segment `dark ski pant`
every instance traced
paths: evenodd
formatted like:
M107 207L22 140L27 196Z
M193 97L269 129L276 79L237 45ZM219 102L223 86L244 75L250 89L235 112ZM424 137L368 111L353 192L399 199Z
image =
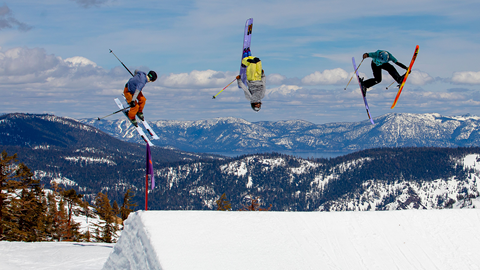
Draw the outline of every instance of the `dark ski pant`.
M372 61L371 65L374 77L363 82L364 86L364 87L369 88L381 82L382 80L382 69L387 71L397 83L402 84L401 77L397 71L392 65L388 63L378 66Z

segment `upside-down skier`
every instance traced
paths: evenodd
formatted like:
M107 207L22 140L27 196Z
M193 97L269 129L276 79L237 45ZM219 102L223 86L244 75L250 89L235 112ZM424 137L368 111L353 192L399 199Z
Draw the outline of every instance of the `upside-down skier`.
M148 75L145 72L136 70L133 77L126 83L124 90L124 95L127 101L130 106L130 110L128 112L128 116L133 125L138 126L135 116L138 116L143 122L144 118L143 111L146 101L146 99L142 93L143 89L148 82L153 82L157 79L157 75L155 71L149 71Z
M364 53L363 56L363 60L369 57L373 58L372 59L371 65L374 78L363 81L363 78L359 79L362 81L363 88L362 91L365 96L367 89L381 82L382 80L382 69L387 71L398 84L401 84L405 75L400 76L394 66L387 62L391 61L400 67L406 70L409 69L405 65L399 62L390 52L383 50L377 50L376 52Z
M262 102L260 100L264 98L266 90L266 80L264 72L261 61L258 57L255 57L248 55L242 59L242 66L246 66L247 87L243 82L240 75L237 76L237 82L239 87L243 89L246 99L250 101L252 109L257 112L261 109Z

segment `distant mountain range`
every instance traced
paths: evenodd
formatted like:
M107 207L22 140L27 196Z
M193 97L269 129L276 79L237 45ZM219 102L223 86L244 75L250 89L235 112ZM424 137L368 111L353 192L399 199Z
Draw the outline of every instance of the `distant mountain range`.
M204 152L224 152L255 153L276 151L281 152L349 152L378 147L404 147L417 146L450 147L480 146L480 117L468 115L462 116L444 116L437 114L424 114L392 113L375 118L375 125L371 125L368 121L345 123L316 124L301 120L278 121L272 122L250 122L236 118L219 118L207 120L189 121L180 121L166 120L150 121L152 127L160 137L160 141L154 141L158 145L168 145L185 151ZM126 119L99 121L95 119L82 119L81 122L95 127L119 139L132 142L142 142Z
M257 196L265 206L272 205L272 210L285 211L388 210L403 209L474 208L479 200L480 166L480 147L470 147L478 141L478 131L475 126L477 116L443 117L433 114L422 115L390 114L376 119L377 125L373 126L367 122L317 125L302 121L267 122L253 123L231 118L205 121L185 122L168 121L174 134L179 134L183 122L184 138L198 138L197 144L199 148L209 144L201 140L217 138L216 144L222 145L221 137L239 149L254 148L262 137L266 145L273 145L274 137L283 134L293 142L300 142L294 135L314 134L313 130L323 130L316 137L330 137L333 145L344 145L346 141L357 142L356 147L381 146L329 159L303 159L277 153L244 155L234 158L229 158L185 152L168 148L152 147L156 180L156 188L149 195L150 209L201 210L216 209L215 201L224 193L231 202L233 210L240 209L248 196ZM72 119L46 115L22 114L8 114L0 116L0 145L10 155L17 153L20 162L24 162L47 187L54 182L73 188L92 199L98 192L107 192L110 199L120 201L127 188L135 192L137 205L143 205L145 166L145 146L116 139L95 128ZM401 146L421 144L453 147L386 147L385 142L395 143ZM168 129L158 129L160 121L153 121L162 138ZM279 144L291 147L275 149L292 149L296 144ZM235 141L252 144L238 145ZM303 145L311 145L316 139ZM454 147L461 144L468 147Z

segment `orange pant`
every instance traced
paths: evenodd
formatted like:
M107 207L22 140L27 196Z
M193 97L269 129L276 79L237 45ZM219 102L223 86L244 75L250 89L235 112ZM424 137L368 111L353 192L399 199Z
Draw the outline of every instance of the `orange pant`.
M143 95L141 91L137 97L137 102L136 102L134 107L130 108L128 115L129 118L133 120L138 112L143 112L143 109L145 105L146 99ZM124 90L124 95L128 103L129 103L132 101L133 95L129 92L127 87L125 87Z

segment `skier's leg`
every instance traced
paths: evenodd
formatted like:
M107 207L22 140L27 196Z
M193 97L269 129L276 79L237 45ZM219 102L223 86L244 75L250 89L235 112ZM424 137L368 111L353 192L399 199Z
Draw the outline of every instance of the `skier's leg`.
M136 115L143 121L144 120L143 111L146 102L146 98L143 95L141 91L137 97L137 98L139 109Z
M130 108L129 112L128 113L128 117L132 120L136 119L135 118L135 116L138 111L139 107L138 103L137 101L136 106ZM128 104L130 104L132 100L133 96L130 92L129 92L127 87L125 87L124 91L124 95Z
M371 65L374 78L369 79L365 81L364 82L364 86L365 88L369 88L377 84L382 81L382 76L381 69L379 66L375 65L373 61L372 61Z
M402 76L400 76L398 72L393 65L389 64L390 63L386 63L382 65L382 68L388 72L397 83L401 84L402 82L403 79ZM401 78L402 80L400 80Z

